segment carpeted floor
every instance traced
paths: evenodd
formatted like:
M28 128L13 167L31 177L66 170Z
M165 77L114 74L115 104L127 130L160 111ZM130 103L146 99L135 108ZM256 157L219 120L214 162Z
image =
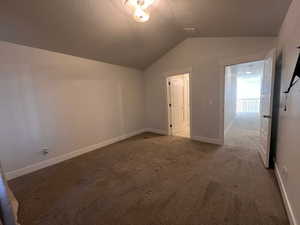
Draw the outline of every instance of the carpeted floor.
M232 124L228 130L225 134L225 145L244 148L246 145L248 149L253 149L255 150L259 148L260 136L260 115L257 113L238 113L235 118Z
M39 171L16 179L10 183L21 205L19 217L22 225L289 225L288 221L273 171L264 169L256 151L231 147L223 147L192 141L187 138L160 136L149 133L140 135Z

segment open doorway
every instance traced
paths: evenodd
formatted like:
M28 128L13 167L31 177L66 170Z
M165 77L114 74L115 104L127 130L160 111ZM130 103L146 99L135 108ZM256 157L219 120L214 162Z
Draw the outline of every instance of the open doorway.
M189 83L190 81L190 77L189 73L185 74L180 74L168 77L167 80L167 88L168 96L167 94L168 112L169 130L169 134L176 136L186 137L189 138L190 136L190 87Z
M250 149L258 149L260 142L260 113L261 85L264 72L264 61L255 61L241 64L226 66L225 71L225 94L224 117L224 141L225 145L240 147L244 147Z

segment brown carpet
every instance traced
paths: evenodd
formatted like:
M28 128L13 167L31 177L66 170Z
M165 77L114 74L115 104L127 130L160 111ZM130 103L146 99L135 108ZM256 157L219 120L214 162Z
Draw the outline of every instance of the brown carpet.
M250 149L255 149L259 148L260 136L260 115L257 113L238 113L235 118L230 128L225 134L225 144L229 146L232 146L244 148L244 146L248 146L246 147Z
M273 171L264 169L256 151L231 147L223 147L192 141L187 138L160 136L146 133L75 158L12 181L10 183L21 205L20 216L21 225L289 225L279 192Z

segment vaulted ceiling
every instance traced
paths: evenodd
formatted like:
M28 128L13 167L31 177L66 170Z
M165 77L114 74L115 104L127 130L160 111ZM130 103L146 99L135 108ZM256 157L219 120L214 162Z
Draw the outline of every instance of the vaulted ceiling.
M0 0L0 40L11 42L72 55L120 65L144 69L169 50L187 37L215 37L238 36L276 36L286 13L291 0L159 0L152 10L150 22L144 23L136 23L124 8L123 0L52 0L48 1L40 0ZM185 27L194 27L196 31L184 31Z

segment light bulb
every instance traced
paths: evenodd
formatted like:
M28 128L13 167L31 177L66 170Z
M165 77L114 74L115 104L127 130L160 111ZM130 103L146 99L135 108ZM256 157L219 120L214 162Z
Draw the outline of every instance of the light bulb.
M150 19L150 15L140 8L137 8L134 13L134 19L138 22L145 22L149 20Z

